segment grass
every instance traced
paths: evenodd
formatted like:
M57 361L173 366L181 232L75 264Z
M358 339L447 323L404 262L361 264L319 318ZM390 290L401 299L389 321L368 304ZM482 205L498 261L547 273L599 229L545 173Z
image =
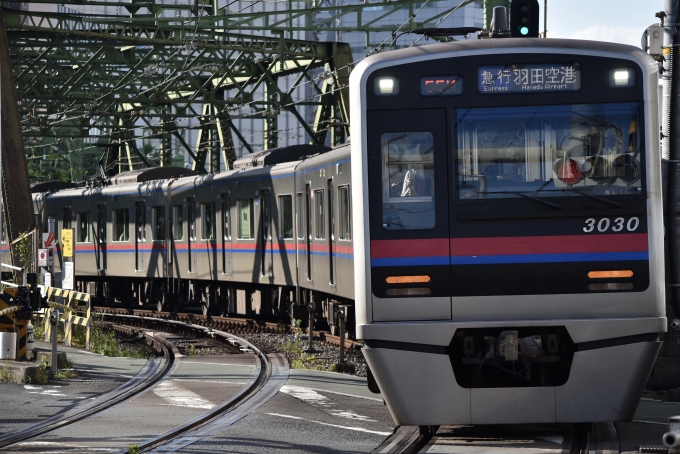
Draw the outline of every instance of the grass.
M188 356L196 356L197 354L197 349L195 345L193 344L191 344L186 350Z
M42 359L39 363L40 368L39 369L38 375L35 381L35 384L41 384L39 385L45 384L47 383L49 376L48 372L49 368L49 365L43 360Z
M11 371L8 365L4 365L0 370L0 382L10 382L13 380L13 376Z
M64 369L58 370L55 376L55 378L60 379L71 379L77 377L77 373L76 372L73 368L73 364L71 361L67 360Z
M140 450L139 451L139 446L136 444L132 444L130 445L129 445L127 453L130 454L139 454Z
M303 369L325 371L337 371L335 364L328 367L314 355L305 353L302 340L296 335L294 340L283 345L283 350L288 353L290 368L293 369Z

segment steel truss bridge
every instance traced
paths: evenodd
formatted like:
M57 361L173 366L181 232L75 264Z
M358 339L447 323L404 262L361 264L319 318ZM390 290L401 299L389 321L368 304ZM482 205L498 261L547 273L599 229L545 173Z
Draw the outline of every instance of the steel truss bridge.
M150 0L111 1L77 0L70 3L32 0L28 10L18 8L19 3L4 2L2 10L13 72L19 125L29 160L78 146L97 154L102 172L107 175L146 166L171 166L173 154L186 152L194 159L194 169L204 173L230 168L238 153L278 147L284 135L309 137L312 143L342 143L349 134L348 76L354 64L348 44L338 42L321 42L316 39L321 33L351 31L365 32L367 47L389 47L400 32L436 26L460 7L482 0L467 0L442 8L437 16L424 18L417 14L425 4L446 5L444 0L367 0L343 6L340 0L280 1L275 12L262 7L267 1L185 0L184 4ZM242 132L237 124L243 118L261 126L259 136ZM297 127L280 130L280 119L284 114ZM157 144L152 154L138 148L139 142ZM195 130L196 143L187 143L186 131ZM61 12L52 12L54 5L62 5ZM394 16L403 19L386 26ZM405 22L403 11L409 11Z

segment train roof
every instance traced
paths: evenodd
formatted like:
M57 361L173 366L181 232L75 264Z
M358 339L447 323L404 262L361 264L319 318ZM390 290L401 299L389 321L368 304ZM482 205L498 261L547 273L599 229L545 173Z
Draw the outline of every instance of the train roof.
M303 144L301 145L292 145L271 150L267 150L245 156L235 161L233 167L234 170L244 170L255 167L271 166L282 163L297 161L303 159L304 157L327 152L332 149L322 145L311 145Z
M653 59L639 48L633 46L615 43L571 39L509 38L493 38L489 39L474 39L411 47L373 55L360 62L351 74L353 80L363 75L369 68L374 69L387 66L392 62L397 63L408 63L437 58L445 58L449 52L453 56L473 55L485 50L492 51L503 54L510 52L543 53L550 53L554 54L575 52L586 55L596 55L607 53L622 55L628 54L632 58L645 62L649 65L655 63Z
M78 186L76 183L56 181L48 181L36 183L32 184L30 188L32 193L54 192L65 189L70 189L75 188Z
M199 175L197 171L180 167L170 167L161 167L140 169L121 173L113 176L108 180L110 184L115 185L133 183L141 183L150 181Z

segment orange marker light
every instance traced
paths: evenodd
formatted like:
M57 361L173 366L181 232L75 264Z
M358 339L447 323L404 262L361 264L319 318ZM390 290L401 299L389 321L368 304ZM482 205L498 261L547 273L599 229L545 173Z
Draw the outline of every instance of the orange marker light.
M631 278L634 274L632 270L612 270L608 271L590 271L587 276L592 279L613 278Z
M395 284L416 283L425 283L430 282L430 276L424 275L420 275L418 276L391 276L386 278L386 282L389 284Z

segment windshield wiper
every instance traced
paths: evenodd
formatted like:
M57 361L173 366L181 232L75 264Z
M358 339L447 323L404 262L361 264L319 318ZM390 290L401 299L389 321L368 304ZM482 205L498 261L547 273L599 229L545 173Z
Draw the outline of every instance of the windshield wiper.
M555 203L529 195L523 192L517 191L496 191L492 192L478 192L484 194L511 194L516 195L548 205L559 209L563 209L562 205Z

